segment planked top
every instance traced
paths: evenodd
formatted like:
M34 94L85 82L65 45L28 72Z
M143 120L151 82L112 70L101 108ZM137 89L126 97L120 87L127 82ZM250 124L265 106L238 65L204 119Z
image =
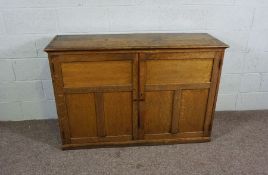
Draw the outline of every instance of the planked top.
M203 48L225 48L229 47L229 46L217 39L210 35L206 33L143 33L139 34L110 34L88 35L59 35L55 36L53 40L49 43L45 49L46 52L59 51L86 51L109 50L120 50L143 49L168 49Z

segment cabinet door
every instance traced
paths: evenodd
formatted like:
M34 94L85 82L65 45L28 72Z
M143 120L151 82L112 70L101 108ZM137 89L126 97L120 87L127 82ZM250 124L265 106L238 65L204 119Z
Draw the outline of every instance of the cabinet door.
M56 99L58 107L58 114L61 121L64 143L74 143L105 142L114 142L131 140L137 138L137 102L133 99L137 99L137 83L138 57L134 54L119 54L97 53L95 54L57 55L52 58L55 69L55 77L56 82L54 82L56 95Z
M208 109L214 105L208 105L210 96L213 96L213 90L211 90L212 85L215 84L216 79L211 75L215 74L218 69L216 64L219 60L215 58L216 52L187 52L185 53L155 53L141 54L140 61L140 91L139 95L142 100L140 102L139 125L141 129L139 134L140 138L149 139L165 139L183 137L200 137L204 135L205 126L207 115L212 115L207 113Z

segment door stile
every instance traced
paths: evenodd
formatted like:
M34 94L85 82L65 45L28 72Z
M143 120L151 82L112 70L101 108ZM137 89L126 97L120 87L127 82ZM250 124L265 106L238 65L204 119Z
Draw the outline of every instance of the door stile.
M139 96L139 85L138 87L139 81L139 58L137 53L136 56L133 61L132 73L133 75L133 82L132 100L133 104L132 115L132 122L133 120L132 127L132 134L133 140L137 140L138 138L138 132L139 132L138 128L139 122L138 124L139 116L138 112L139 110L139 104L138 100Z
M177 134L179 131L179 127L178 129L179 123L178 125L179 120L180 106L181 90L182 89L178 89L173 92L173 99L172 114L171 125L171 129L170 133L175 134Z
M145 97L145 89L146 71L146 64L144 55L140 54L139 55L139 75L138 73L139 79L138 88L139 93L138 97L139 99L138 103L139 108L138 115L138 122L139 134L138 138L140 139L144 139L144 125L145 107L145 103L144 105Z

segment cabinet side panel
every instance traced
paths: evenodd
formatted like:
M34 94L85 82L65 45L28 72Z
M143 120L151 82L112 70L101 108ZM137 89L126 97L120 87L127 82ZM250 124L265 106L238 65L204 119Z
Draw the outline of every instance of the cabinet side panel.
M144 114L144 130L145 134L153 134L168 133L170 132L172 115L173 94L173 92L171 91L154 91L150 92L146 92L144 104L145 111Z
M205 136L210 136L211 134L212 125L214 116L218 92L220 79L222 66L223 61L224 51L220 51L222 52L216 52L214 61L213 70L213 75L211 79L212 85L211 84L211 89L209 94L207 110L205 122L204 126Z
M132 92L113 92L111 93L104 93L104 106L105 126L107 136L131 135L132 135Z
M71 133L71 138L92 137L96 137L97 135L96 120L95 101L93 92L88 94L68 94L66 95L68 111L69 125Z
M190 132L203 131L204 123L206 112L207 102L209 89L197 89L195 90L182 90L180 107L179 124L179 132Z
M52 78L53 85L55 98L57 109L58 118L60 129L62 144L67 144L71 142L70 138L70 134L68 118L66 104L66 99L63 90L63 84L61 70L61 66L59 61L58 63L58 55L54 55L52 56L49 52L48 56L49 56L50 67Z

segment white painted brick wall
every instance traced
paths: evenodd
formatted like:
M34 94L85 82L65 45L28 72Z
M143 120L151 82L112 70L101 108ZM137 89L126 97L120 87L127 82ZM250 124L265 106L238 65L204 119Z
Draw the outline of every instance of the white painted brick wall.
M43 100L39 101L25 101L21 103L21 107L23 116L23 120L28 120L33 118L38 119L44 119L51 118L55 118L56 114L56 108L55 101L51 100Z
M268 107L268 92L254 92L252 93L240 93L237 100L237 105L236 109L239 110L252 110L263 109L267 109Z
M219 94L218 97L217 105L216 106L216 110L222 111L229 110L236 110L236 106L237 94Z
M54 34L57 30L56 19L56 10L46 9L19 9L15 10L11 9L13 10L5 10L3 13L4 19L6 26L6 30L8 34L26 34L31 33L29 34L40 33L49 33L53 32Z
M263 29L267 30L268 28L268 21L267 23L268 16L268 12L267 8L257 8L256 11L253 24L252 26L254 30L265 30ZM267 1L266 2L268 5Z
M37 53L35 45L35 40L36 40L35 36L16 35L2 34L4 35L0 35L0 41L1 45L0 46L0 59L2 58L6 59L19 58L36 57L37 55ZM17 26L12 26L15 27Z
M267 52L268 50L268 44L267 40L268 36L268 29L262 30L252 30L254 31L250 32L248 42L248 46L251 52L252 51L257 51L257 53L262 52ZM266 23L264 23L265 26L267 22L268 23L267 21Z
M52 82L51 80L42 80L43 89L46 97L46 99L52 100L56 99L54 97L54 92Z
M260 90L266 92L264 91L268 92L268 73L265 73L261 75L261 85Z
M96 31L103 32L107 32L109 29L109 23L107 9L106 7L95 7L91 8L68 8L58 9L58 17L59 31L63 33L67 32L78 33L95 33Z
M42 82L40 81L15 81L11 82L0 82L0 102L19 101L26 101L37 100L45 98L42 86Z
M249 7L233 6L215 6L217 7L212 6L208 6L207 8L207 12L205 17L206 25L207 29L213 29L219 31L223 29L226 30L246 30L250 29L251 26L254 13L254 9Z
M222 74L220 85L219 93L221 94L225 94L238 93L239 91L241 78L241 74Z
M44 36L40 36L36 39L35 43L37 45L35 45L36 47L37 57L43 57L43 58L47 57L47 53L43 51L45 50L44 49L48 43L52 40L54 36L52 35L46 35Z
M0 11L0 34L3 34L4 32L4 22L2 13Z
M134 6L135 7L130 6L126 6L114 7L115 6L108 8L108 14L110 22L110 30L116 32L123 32L128 31L126 32L141 31L151 31L158 30L159 28L159 13L160 15L159 7L153 6L140 6L142 7Z
M268 72L268 52L255 51L251 51L253 52L248 53L246 57L245 56L244 67L244 72L253 72L251 73L258 72Z
M3 120L23 120L23 114L21 108L21 102L0 102L0 114L1 118L0 119Z
M246 53L240 52L234 52L227 50L226 50L224 58L224 63L222 68L222 72L223 74L228 73L242 73L243 71L243 67Z
M49 7L53 8L58 7L66 7L70 6L73 7L81 6L83 1L84 0L1 0L0 3L0 7L5 8L45 8Z
M56 112L53 91L47 59L47 54L42 50L56 34L99 33L171 32L208 32L231 46L226 52L225 61L223 67L217 106L216 110L243 110L268 109L268 0L183 0L179 1L173 0L68 0L0 0L0 120L18 120L35 119L56 118Z
M0 77L0 81L14 81L15 79L15 77L12 66L12 60L8 59L5 59L1 60L0 58L0 72L1 70Z
M248 30L244 31L243 30L239 31L235 30L228 31L224 30L225 31L217 30L207 30L208 34L209 33L228 44L231 47L227 50L232 51L248 52L248 44L249 36L250 32Z
M26 59L17 59L13 61L13 68L16 78L16 80L22 81L31 80L44 80L49 79L51 78L50 71L48 68L49 66L48 59L46 58L30 58Z
M138 2L135 0L112 0L106 1L108 0L97 0L99 1L93 0L86 0L84 3L84 5L88 7L93 6L123 6L134 5Z
M235 5L244 6L258 7L263 6L268 6L268 1L266 0L235 0Z
M260 90L261 78L261 77L259 73L251 73L247 74L243 74L241 78L242 78L241 81L240 88L240 92L255 92Z

